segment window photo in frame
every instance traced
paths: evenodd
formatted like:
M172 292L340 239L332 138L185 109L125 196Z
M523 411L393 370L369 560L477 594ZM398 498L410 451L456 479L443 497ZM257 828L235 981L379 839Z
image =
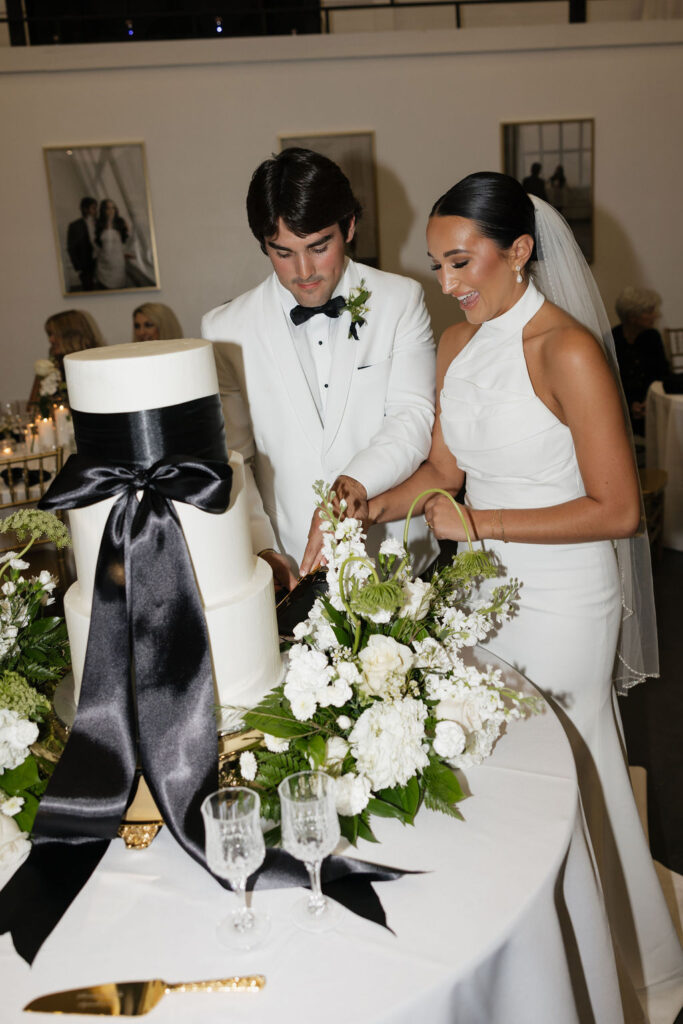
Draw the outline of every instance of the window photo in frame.
M279 137L280 150L291 147L306 148L322 154L337 163L349 180L353 191L363 208L363 214L357 225L353 241L351 245L354 260L375 267L379 267L379 247L374 146L374 131L359 131L355 132L302 135L283 135Z
M520 181L528 192L547 200L566 218L587 261L592 263L594 251L594 236L593 223L594 213L593 190L594 142L594 119L561 120L508 123L502 124L503 170Z
M143 142L44 147L44 153L63 295L126 291L159 290L160 284L144 148Z

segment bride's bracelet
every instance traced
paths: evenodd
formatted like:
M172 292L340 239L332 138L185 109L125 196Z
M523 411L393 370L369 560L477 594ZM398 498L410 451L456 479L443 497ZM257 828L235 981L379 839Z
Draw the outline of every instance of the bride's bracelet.
M503 509L496 509L493 514L494 520L494 524L497 518L500 530L500 538L495 538L501 540L505 543L507 543L504 526L503 519Z

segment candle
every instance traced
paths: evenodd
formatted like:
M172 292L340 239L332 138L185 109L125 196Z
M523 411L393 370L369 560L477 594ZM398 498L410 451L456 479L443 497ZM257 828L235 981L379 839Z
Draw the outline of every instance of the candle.
M38 445L39 449L46 451L55 447L56 438L54 425L51 418L44 417L39 419L37 424L38 436Z
M54 408L53 412L56 435L56 443L60 446L67 447L73 435L73 431L71 417L69 409L62 404Z
M4 456L13 455L13 447L9 444L5 444L2 448L2 455Z

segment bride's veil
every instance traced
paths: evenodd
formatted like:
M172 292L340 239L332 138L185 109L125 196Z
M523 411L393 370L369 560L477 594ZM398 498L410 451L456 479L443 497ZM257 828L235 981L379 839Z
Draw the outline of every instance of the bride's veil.
M535 223L538 260L532 270L533 281L546 298L565 310L590 330L600 342L604 351L620 391L626 424L633 444L627 404L621 384L612 334L603 302L591 272L567 222L550 204L534 196L530 196L535 208ZM614 676L617 692L623 693L647 677L659 675L659 662L650 552L641 499L641 530L635 538L616 540L615 544L621 583L623 613Z

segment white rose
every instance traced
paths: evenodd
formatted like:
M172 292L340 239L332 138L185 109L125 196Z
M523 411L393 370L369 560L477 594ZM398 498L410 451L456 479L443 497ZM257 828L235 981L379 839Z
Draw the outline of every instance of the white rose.
M460 698L451 698L440 701L436 708L437 719L447 719L458 723L467 732L475 732L481 729L484 721L481 704L474 693L470 693Z
M14 796L5 800L0 806L0 811L9 817L13 817L20 812L24 804L24 798L18 796Z
M423 619L428 613L431 601L432 587L428 582L418 579L411 582L407 580L403 585L404 603L400 611L400 616L416 621Z
M465 748L466 742L466 736L464 731L458 722L447 720L437 722L435 733L435 737L433 743L433 750L441 757L450 758L462 753Z
M264 734L264 739L266 747L270 752L278 753L287 751L289 746L289 740L268 734Z
M13 818L0 815L0 867L7 870L16 868L28 856L31 846L26 832L21 831Z
M51 360L46 358L42 358L34 361L34 371L37 376L44 377L54 371L55 367Z
M252 781L255 779L257 772L257 762L254 753L251 751L245 751L240 755L239 762L239 767L242 778L248 781Z
M336 780L335 795L336 809L338 814L345 816L352 816L361 812L367 806L371 793L371 788L369 780L350 771Z
M370 637L368 644L359 655L362 666L363 675L361 685L364 692L371 696L398 696L405 681L406 674L412 666L414 658L412 652L407 646L400 644L391 637L375 634Z
M349 748L348 742L340 736L333 736L327 741L326 756L326 764L332 767L339 767L343 761Z

